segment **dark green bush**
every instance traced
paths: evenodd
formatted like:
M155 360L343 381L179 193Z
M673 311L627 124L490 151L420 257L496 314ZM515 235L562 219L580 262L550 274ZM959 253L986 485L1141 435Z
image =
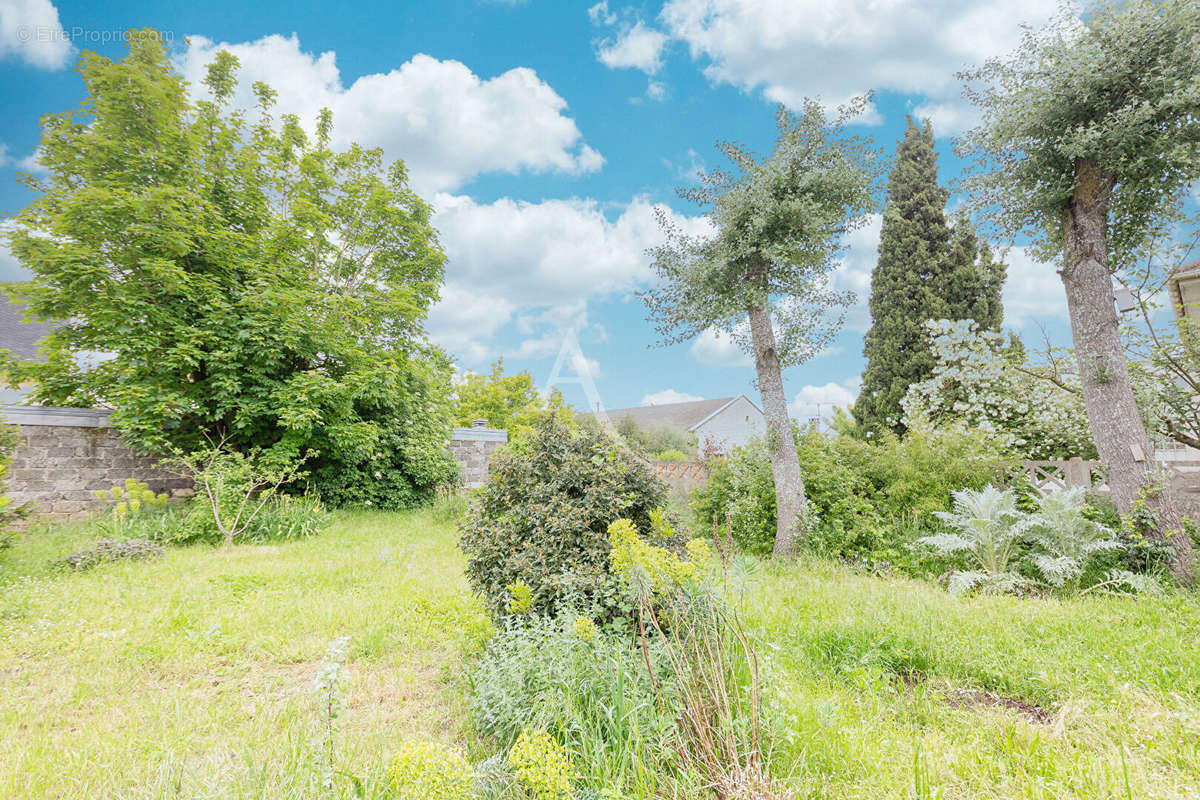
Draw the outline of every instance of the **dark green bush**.
M408 358L361 386L353 406L353 424L343 425L341 430L316 430L312 433L310 458L305 464L311 488L332 508L363 507L391 510L411 508L433 504L437 488L457 484L458 466L446 450L451 410L449 395L449 370L442 357Z
M596 430L571 426L560 415L548 414L540 419L533 434L521 447L499 452L493 459L488 480L466 518L460 523L461 547L467 557L466 573L473 588L482 596L496 615L504 615L509 598L508 586L519 583L530 587L534 610L549 610L570 593L593 602L609 583L607 526L618 518L630 518L641 531L650 530L650 512L666 503L667 489L644 460L632 453L624 443Z

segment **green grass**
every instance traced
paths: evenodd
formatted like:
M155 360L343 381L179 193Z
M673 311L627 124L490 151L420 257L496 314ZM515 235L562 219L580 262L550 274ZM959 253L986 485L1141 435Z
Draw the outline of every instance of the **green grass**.
M319 538L279 545L179 548L157 561L103 565L86 574L48 575L47 562L87 543L89 530L82 526L24 535L6 556L0 595L0 798L308 797L320 794L323 720L312 685L330 640L350 636L345 711L336 721L338 767L372 784L405 738L460 740L465 718L461 665L489 630L480 607L467 592L451 528L426 514L344 514ZM350 796L350 781L340 781L334 795Z
M96 536L86 525L29 533L4 555L0 600L0 798L321 797L322 720L312 685L329 641L349 635L345 710L336 721L337 767L365 781L368 796L376 796L389 757L408 739L435 739L474 748L467 712L465 673L490 627L466 588L451 526L427 514L340 514L331 528L315 539L278 545L172 549L158 561L104 565L84 574L51 573L46 565ZM735 595L769 662L764 675L776 717L786 721L772 763L802 798L1177 798L1200 796L1200 602L1193 593L1159 598L1090 597L1071 601L951 596L929 583L864 576L819 561L780 566L760 564L735 581ZM1048 719L1038 723L1015 711L955 706L946 700L958 689L979 689L1041 707ZM353 797L351 782L340 779L332 795Z
M1194 594L1160 598L1092 597L1067 601L1005 597L956 598L925 582L865 576L821 562L783 567L767 566L751 577L743 601L748 622L769 645L773 694L793 720L791 738L782 743L775 762L803 797L872 798L1180 798L1200 796L1200 604ZM1048 712L1048 722L1034 722L1019 712L986 708L956 708L945 699L959 689L978 689L1038 706Z

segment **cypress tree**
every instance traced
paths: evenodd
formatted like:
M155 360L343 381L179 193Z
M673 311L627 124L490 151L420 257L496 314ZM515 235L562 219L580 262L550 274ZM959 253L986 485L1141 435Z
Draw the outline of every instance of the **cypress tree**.
M984 329L998 329L1002 321L1001 291L1006 269L964 219L951 227L944 211L950 193L939 185L933 133L928 121L919 127L910 117L890 176L876 267L873 272L869 305L873 323L863 342L867 360L862 389L854 408L854 418L867 433L887 429L903 433L900 404L910 385L931 375L934 362L924 322L931 319L976 319Z

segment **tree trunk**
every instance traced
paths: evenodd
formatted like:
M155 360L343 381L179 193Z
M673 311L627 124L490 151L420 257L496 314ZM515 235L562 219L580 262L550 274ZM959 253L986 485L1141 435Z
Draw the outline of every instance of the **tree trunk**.
M1137 408L1120 336L1107 253L1108 208L1114 179L1095 162L1085 159L1076 163L1074 194L1064 210L1065 259L1062 279L1065 287L1075 349L1089 424L1101 461L1109 467L1108 484L1119 511L1125 515L1142 494L1158 520L1157 534L1168 539L1177 551L1170 568L1180 582L1191 583L1193 576L1191 541L1182 527L1181 513L1168 484L1159 491L1150 490L1156 477L1155 452Z
M770 316L765 307L757 305L748 309L758 380L767 428L766 440L770 449L777 510L777 528L773 554L776 558L793 556L796 533L803 535L807 503L804 484L782 383L781 370Z

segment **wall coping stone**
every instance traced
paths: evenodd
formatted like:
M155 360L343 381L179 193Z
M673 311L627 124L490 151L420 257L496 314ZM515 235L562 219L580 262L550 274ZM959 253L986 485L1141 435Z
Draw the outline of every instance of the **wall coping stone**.
M9 405L0 408L0 412L7 424L33 426L93 427L98 428L111 428L110 411L103 409L65 408L41 406Z
M507 442L508 438L508 434L507 430L500 429L480 428L472 427L470 428L452 428L450 437L451 441L480 441Z

